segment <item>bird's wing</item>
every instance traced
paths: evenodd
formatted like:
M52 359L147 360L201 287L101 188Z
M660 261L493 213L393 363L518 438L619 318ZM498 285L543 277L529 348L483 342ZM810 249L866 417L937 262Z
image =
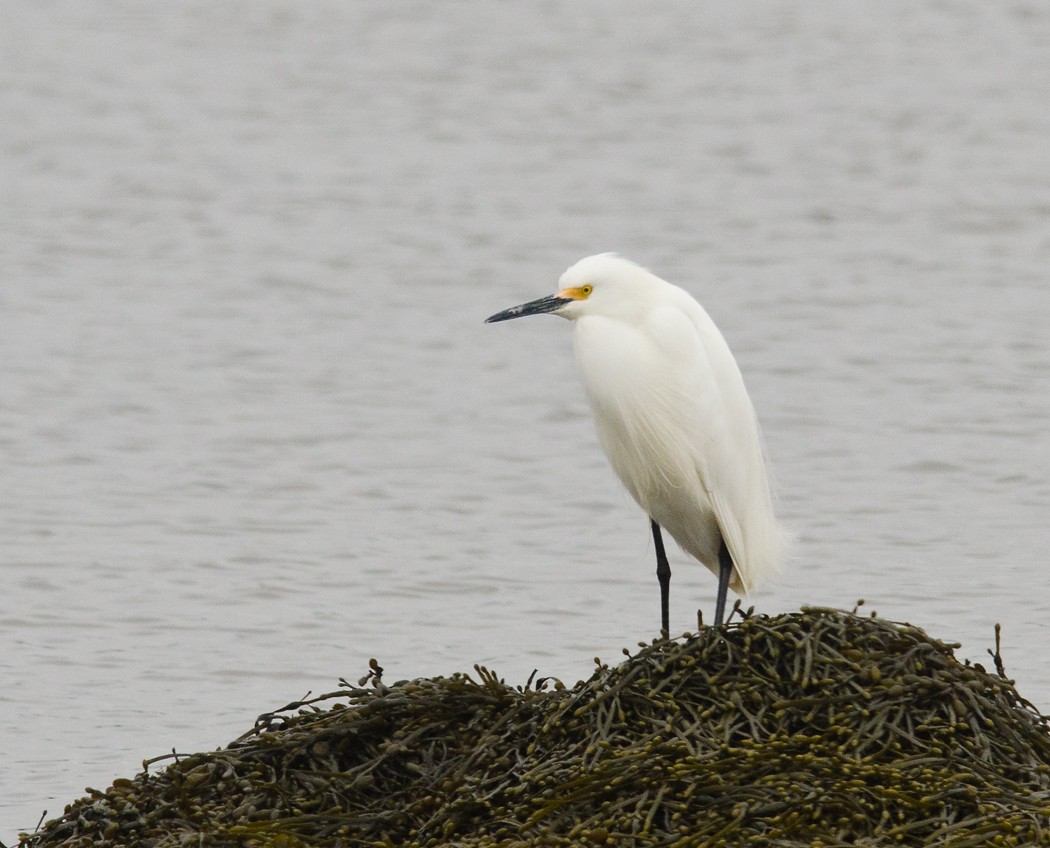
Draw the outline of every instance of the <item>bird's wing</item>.
M663 325L660 337L673 346L678 365L680 394L688 398L681 401L687 406L677 416L691 431L694 466L736 567L733 589L745 592L778 569L782 538L774 520L758 423L740 371L726 341L705 311L685 292L676 310L687 318L693 332L687 336L669 329L680 321L665 315L657 320Z
M717 574L719 540L724 538L737 568L732 587L739 592L750 589L778 558L762 550L773 526L771 508L762 509L762 493L766 491L763 460L753 411L737 366L723 338L698 304L682 292L683 306L673 301L652 308L637 322L593 316L579 318L575 332L577 358L594 413L599 439L614 469L632 496L682 547Z

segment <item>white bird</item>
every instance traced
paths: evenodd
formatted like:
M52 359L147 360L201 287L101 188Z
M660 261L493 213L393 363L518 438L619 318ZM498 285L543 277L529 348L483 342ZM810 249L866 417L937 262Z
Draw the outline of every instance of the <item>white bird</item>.
M666 529L680 546L718 576L715 625L723 622L727 587L744 595L779 570L786 537L775 520L758 422L738 366L724 338L706 312L692 296L636 264L610 253L581 259L561 276L557 293L491 315L487 323L549 312L573 321L575 358L593 413L600 443L619 479L649 517L656 551L663 631L669 632L669 568L660 528Z

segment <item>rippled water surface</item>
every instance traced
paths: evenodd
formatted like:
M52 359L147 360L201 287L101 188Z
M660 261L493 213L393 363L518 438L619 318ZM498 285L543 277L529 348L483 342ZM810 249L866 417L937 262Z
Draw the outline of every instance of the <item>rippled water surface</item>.
M0 420L0 677L0 841L95 786L135 773L146 756L219 747L249 728L257 713L361 674L374 655L392 679L465 670L480 661L519 683L534 669L573 681L656 631L659 606L646 521L605 467L572 366L568 325L551 317L485 327L485 315L551 291L561 270L585 254L616 249L692 290L720 325L739 358L764 426L786 520L800 538L782 581L750 599L769 614L814 604L867 607L963 644L958 655L980 661L1002 621L1007 668L1027 698L1049 709L1050 319L1050 9L1037 3L747 5L578 2L569 4L265 2L152 4L59 0L21 5L7 16L1 57ZM714 579L674 551L673 630L686 630L713 607Z

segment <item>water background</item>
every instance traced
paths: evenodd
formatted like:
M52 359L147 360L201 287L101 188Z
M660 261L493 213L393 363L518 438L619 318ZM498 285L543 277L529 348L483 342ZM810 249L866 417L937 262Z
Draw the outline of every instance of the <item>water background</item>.
M856 602L963 644L958 656L986 662L995 622L1003 622L1005 663L1025 697L1050 710L1050 530L1050 6L1033 2L741 4L335 2L326 0L156 4L93 0L44 0L6 8L0 74L0 840L9 841L84 792L137 772L144 757L219 748L249 728L256 714L362 674L374 655L392 680L490 666L516 684L535 670L573 682L656 632L659 602L647 523L605 466L572 365L569 324L549 317L486 327L485 315L552 291L563 268L586 254L615 249L693 291L723 330L740 362L763 423L786 521L800 538L785 577L750 599L763 613ZM715 580L673 551L672 629L694 628L696 607L711 615Z

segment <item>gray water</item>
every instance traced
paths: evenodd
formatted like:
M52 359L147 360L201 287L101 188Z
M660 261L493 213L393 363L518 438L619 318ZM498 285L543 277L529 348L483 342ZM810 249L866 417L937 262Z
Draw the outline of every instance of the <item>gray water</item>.
M726 4L399 2L146 3L57 0L6 7L2 54L0 290L0 715L0 839L7 841L92 787L137 772L144 757L220 747L250 727L256 714L362 674L374 655L390 680L490 666L516 684L534 669L572 682L656 633L659 606L646 520L617 485L600 453L571 361L569 325L549 317L486 327L485 315L552 291L561 270L585 254L614 249L693 291L719 324L738 357L764 426L784 517L799 539L784 577L748 600L768 614L809 604L872 609L962 644L958 656L986 662L995 622L1003 622L1006 666L1030 701L1049 708L1050 381L1050 6L1029 2ZM713 606L713 578L675 550L671 624L684 631Z

